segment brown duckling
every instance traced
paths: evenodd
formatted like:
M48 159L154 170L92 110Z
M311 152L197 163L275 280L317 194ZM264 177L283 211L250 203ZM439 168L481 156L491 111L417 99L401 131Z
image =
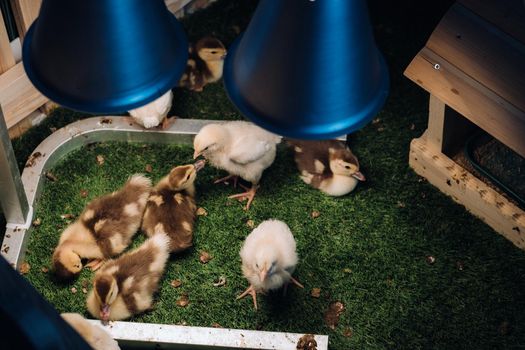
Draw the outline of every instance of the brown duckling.
M356 157L346 145L344 142L336 140L312 141L288 140L288 144L293 147L295 161L299 171L301 179L306 183L314 187L331 196L341 196L353 191L359 181L365 181L365 177L359 170L359 163Z
M166 263L169 257L169 238L163 234L155 234L137 248L124 254L117 259L108 261L95 275L92 289L88 295L86 303L88 311L93 317L101 319L105 324L110 320L122 320L150 309L153 303L153 296L158 288L159 281L164 271Z
M184 87L190 90L199 92L203 90L203 87L209 83L213 83L221 79L223 72L223 66L227 51L221 41L213 37L208 36L201 39L194 44L190 46L189 53L189 57L185 71L178 85Z
M151 180L141 175L137 174L132 176L120 190L94 199L86 207L77 220L68 226L62 234L53 255L53 269L58 278L64 279L71 278L80 273L83 266L81 259L93 259L87 266L95 270L102 264L103 260L121 253L130 243L131 239L140 227L142 217L151 188Z
M205 164L205 160L199 160L195 164L179 166L172 169L169 174L159 181L159 182L154 188L148 199L142 225L142 230L149 236L159 233L165 233L170 239L170 251L174 253L179 252L188 248L192 245L193 233L193 228L196 214L195 193L195 188L194 183L198 171L203 168Z

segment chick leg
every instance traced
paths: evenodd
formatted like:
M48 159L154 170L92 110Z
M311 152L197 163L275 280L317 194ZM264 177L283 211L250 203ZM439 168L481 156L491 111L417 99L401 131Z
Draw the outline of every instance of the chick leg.
M228 176L218 179L214 181L214 184L217 184L222 182L226 182L231 179L233 180L233 185L235 189L237 186L238 179L239 177L235 175L228 175Z
M256 311L257 309L256 292L253 286L254 285L250 285L243 293L236 298L237 300L243 298L249 294L252 296L254 307Z
M287 283L284 286L283 292L283 296L286 295L288 286L290 283L291 282L292 283L301 288L304 288L304 286L299 282L297 280L290 276L290 282Z
M245 210L248 210L255 196L256 192L260 185L254 184L253 183L251 188L244 187L246 186L240 185L240 186L246 190L246 192L233 195L232 195L227 198L237 199L240 201L246 200L247 199L248 201L246 205Z
M84 266L89 268L93 271L95 271L103 265L104 261L105 260L99 259L93 259L91 260Z
M304 286L294 278L292 277L290 277L290 281L300 288L303 288L304 290Z
M167 117L167 115L163 120L161 125L161 129L164 130L168 129L173 123L177 118L176 116L171 117Z

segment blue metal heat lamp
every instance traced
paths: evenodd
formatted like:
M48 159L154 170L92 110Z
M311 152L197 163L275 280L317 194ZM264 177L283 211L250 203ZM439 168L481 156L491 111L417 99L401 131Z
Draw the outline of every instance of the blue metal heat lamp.
M324 139L350 133L362 127L370 121L382 107L388 94L389 80L386 64L375 44L370 24L365 0L261 0L246 31L229 49L224 68L224 80L229 97L241 112L256 124L278 134L300 139Z

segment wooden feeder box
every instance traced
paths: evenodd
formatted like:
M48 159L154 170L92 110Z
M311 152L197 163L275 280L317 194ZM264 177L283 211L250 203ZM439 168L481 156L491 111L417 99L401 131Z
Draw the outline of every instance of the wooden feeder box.
M415 171L466 208L520 248L525 249L525 212L503 195L479 179L452 159L451 155L474 128L481 128L521 156L525 158L525 3L520 0L459 0L449 9L432 34L425 46L412 61L403 74L430 93L428 127L422 136L411 141L409 163Z

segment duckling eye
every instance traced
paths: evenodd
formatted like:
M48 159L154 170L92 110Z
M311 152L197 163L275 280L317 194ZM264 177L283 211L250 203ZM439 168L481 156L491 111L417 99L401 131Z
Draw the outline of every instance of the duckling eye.
M211 54L216 54L218 52L216 51L211 51Z
M345 168L346 169L350 169L350 166L346 165Z

